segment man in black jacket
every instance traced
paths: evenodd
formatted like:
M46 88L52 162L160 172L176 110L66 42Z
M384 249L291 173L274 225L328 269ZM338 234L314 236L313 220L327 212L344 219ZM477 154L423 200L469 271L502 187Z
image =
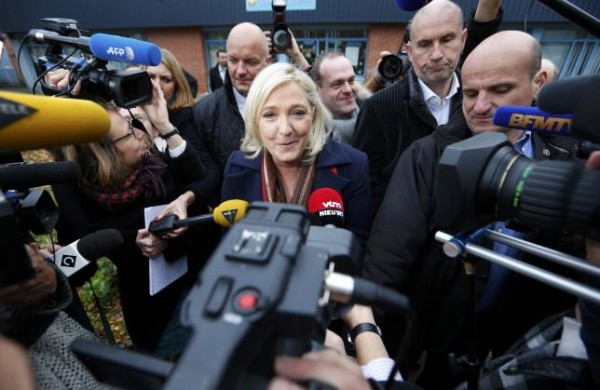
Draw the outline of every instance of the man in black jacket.
M497 31L501 20L500 0L479 0L478 5L466 29L463 29L463 11L453 2L446 0L436 0L421 8L415 15L410 27L410 41L407 45L407 50L412 66L406 78L390 87L386 88L364 102L357 119L353 145L366 152L369 158L371 189L374 212L376 212L382 200L393 170L401 154L413 141L429 134L438 126L445 124L456 116L462 115L460 110L461 98L460 83L456 69L462 59L481 41Z
M227 71L227 53L224 48L219 48L216 53L217 59L217 63L214 67L210 69L209 74L209 78L210 90L213 92L224 85L225 80Z
M198 133L196 138L206 146L215 162L215 167L207 166L208 170L216 169L221 178L226 163L231 153L239 148L245 132L244 111L246 97L254 79L261 70L272 62L269 52L269 40L265 37L265 33L255 24L244 22L233 27L228 36L227 43L227 73L224 86L198 102L194 107L194 120ZM305 69L309 66L292 35L291 47L286 52L300 68ZM215 189L211 197L214 204L219 203L221 179Z
M465 273L460 261L450 259L443 254L441 244L435 241L434 235L438 228L439 217L444 211L437 200L445 195L434 185L438 171L437 163L446 146L484 131L503 131L518 152L529 157L560 159L570 158L575 144L569 139L545 139L537 135L494 126L492 120L496 107L503 105L528 106L547 78L546 71L540 70L541 48L536 40L523 32L505 31L494 35L483 42L468 56L462 69L463 96L462 107L464 115L457 115L430 135L414 142L402 155L393 173L390 184L373 225L364 262L366 277L381 284L401 291L408 295L416 312L416 335L409 340L415 343L414 355L427 350L427 360L420 384L427 389L450 387L456 378L447 362L449 352L464 354L469 336L466 327L467 297ZM498 279L490 275L489 262L479 262L477 266L476 289L476 302L483 304L481 297L496 289L501 292L485 303L486 308L478 310L480 351L484 356L491 348L496 352L501 351L526 330L546 316L563 308L556 307L564 296L535 282L512 275L508 278ZM387 338L386 342L391 354L397 349L397 340ZM384 336L394 320L388 316L382 324ZM573 303L566 301L564 309Z

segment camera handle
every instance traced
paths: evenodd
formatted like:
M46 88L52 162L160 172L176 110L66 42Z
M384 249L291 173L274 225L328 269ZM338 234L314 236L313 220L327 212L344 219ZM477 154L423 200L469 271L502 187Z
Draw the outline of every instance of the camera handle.
M467 379L467 386L468 390L478 390L479 371L481 366L478 356L476 303L475 299L476 295L475 290L476 278L475 263L475 259L467 254L466 248L467 244L480 242L485 235L485 229L479 229L473 233L455 236L444 243L443 248L444 252L447 256L455 258L460 256L466 277L468 315L467 320L467 350L466 354L459 356L452 354L449 357L451 366L455 367L458 372L464 373Z

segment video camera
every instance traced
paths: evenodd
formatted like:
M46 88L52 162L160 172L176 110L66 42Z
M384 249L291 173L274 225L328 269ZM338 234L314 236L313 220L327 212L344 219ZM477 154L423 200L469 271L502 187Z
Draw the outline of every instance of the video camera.
M48 192L44 190L31 190L24 191L10 190L6 192L0 191L0 288L18 283L26 280L33 276L34 272L24 246L28 232L39 234L51 234L58 219L58 209Z
M167 368L162 361L152 360L147 356L79 340L71 346L99 379L115 386L128 389L145 388L183 389L188 388L208 389L265 388L272 376L273 359L277 355L298 356L315 348L324 338L324 326L334 316L337 309L332 303L360 303L391 310L407 310L409 306L406 297L368 281L333 272L359 260L352 258L357 239L342 229L311 226L310 216L304 207L275 203L256 202L251 204L244 219L233 225L215 251L183 304L181 322L192 329L191 339L176 365ZM309 230L319 229L318 237L330 242L328 248L321 242L313 244L309 238Z
M285 51L291 47L291 39L286 22L286 15L285 13L287 4L287 0L272 0L273 18L273 23L274 25L272 35L272 43L274 48L278 51Z
M583 234L591 238L600 239L600 172L585 170L578 161L535 161L516 153L504 134L492 132L486 132L447 147L439 161L438 188L443 195L439 199L443 213L440 219L440 228L454 231L474 229L494 220L514 220L527 226L547 230L565 230Z
M25 49L20 51L19 61L27 86L33 93L41 92L47 95L63 95L70 96L76 82L81 81L81 91L77 97L103 101L114 101L118 107L131 108L150 101L152 96L152 87L149 75L144 70L108 70L107 65L110 60L122 61L134 64L156 65L160 64L160 50L157 46L142 41L103 34L95 34L90 37L82 35L75 20L62 18L46 18L41 20L44 29L31 29L22 42ZM69 88L65 91L60 91L45 83L44 77L49 71L63 68L70 71ZM36 48L31 46L32 42L49 44L42 56L35 56ZM21 61L21 54L27 57L27 61Z

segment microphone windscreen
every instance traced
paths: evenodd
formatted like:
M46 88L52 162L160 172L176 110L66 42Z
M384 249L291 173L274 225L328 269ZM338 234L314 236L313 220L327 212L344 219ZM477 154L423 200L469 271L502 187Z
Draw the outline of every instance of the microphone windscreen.
M120 37L120 36L101 33L91 35L89 43L90 49L95 56L106 61L117 61L143 65L154 66L160 65L162 55L159 47L152 43L130 38Z
M249 204L249 203L243 200L235 199L231 199L233 200L228 200L222 203L214 209L213 214L214 222L223 227L229 227L231 226L245 217Z
M419 9L425 5L425 1L423 0L396 0L396 5L397 3L398 7L405 11L414 11Z
M0 165L0 188L5 189L17 189L35 187L62 183L80 179L81 173L79 164L73 161L57 161L59 162L41 163L29 163Z
M498 126L506 127L526 131L534 131L541 134L550 135L563 135L567 136L571 134L572 115L568 114L552 114L543 111L536 107L526 106L499 106L495 111L493 119L493 123Z
M0 91L0 106L2 110L0 117L0 149L28 150L99 141L105 138L108 134L111 124L108 114L103 107L91 101L80 99L70 99Z
M582 96L585 96L594 93L597 99L600 99L600 74L579 76L564 79L560 79L543 86L539 94L537 101L538 106L544 111L555 114L561 114L574 113L582 100Z
M334 189L325 187L317 189L310 195L307 208L310 213L317 216L323 226L332 225L339 227L344 227L344 208L341 195Z
M80 239L77 244L77 251L85 258L89 260L94 260L106 256L110 256L111 253L120 248L123 244L123 235L116 229L105 229L86 235Z

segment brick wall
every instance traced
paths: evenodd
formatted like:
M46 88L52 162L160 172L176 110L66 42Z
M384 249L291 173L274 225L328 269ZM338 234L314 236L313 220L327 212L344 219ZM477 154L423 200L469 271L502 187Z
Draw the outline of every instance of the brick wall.
M208 70L206 67L205 50L203 37L201 28L196 27L184 28L152 29L147 30L147 39L163 48L170 50L185 69L197 79L198 83L198 95L202 94L208 91L207 78L208 80Z
M399 49L404 35L405 25L401 24L393 24L391 25L371 25L369 31L369 38L367 48L367 75L365 79L370 78L379 58L379 52L386 50L394 53Z

